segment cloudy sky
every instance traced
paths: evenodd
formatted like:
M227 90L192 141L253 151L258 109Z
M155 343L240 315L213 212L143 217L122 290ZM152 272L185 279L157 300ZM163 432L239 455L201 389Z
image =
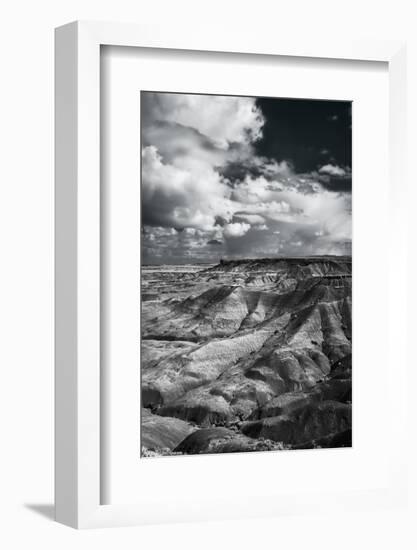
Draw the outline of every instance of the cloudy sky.
M215 262L220 259L335 254L351 254L351 104L347 102L141 92L141 135L142 259L145 264Z

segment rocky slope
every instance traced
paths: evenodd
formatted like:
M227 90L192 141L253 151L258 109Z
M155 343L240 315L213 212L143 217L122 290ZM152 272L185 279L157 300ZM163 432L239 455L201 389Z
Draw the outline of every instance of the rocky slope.
M142 280L142 405L148 412L142 446L156 451L163 446L183 453L228 452L282 448L301 448L351 445L351 260L349 256L229 261L197 270L185 267L144 269ZM196 430L174 445L151 437L150 418L155 422L155 430L165 422L168 430L173 418ZM222 438L213 439L212 430L222 428Z
M142 409L141 426L141 443L144 448L149 449L162 449L173 450L178 444L197 429L193 426L183 421L173 418L165 418L152 414L148 409Z

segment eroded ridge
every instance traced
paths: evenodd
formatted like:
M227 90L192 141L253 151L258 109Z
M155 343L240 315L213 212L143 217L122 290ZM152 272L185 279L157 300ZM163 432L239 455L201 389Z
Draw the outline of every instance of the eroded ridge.
M214 453L351 446L352 369L351 302L351 256L322 256L316 257L222 261L218 265L162 266L146 266L142 268L142 306L141 400L143 409L141 427L142 455Z

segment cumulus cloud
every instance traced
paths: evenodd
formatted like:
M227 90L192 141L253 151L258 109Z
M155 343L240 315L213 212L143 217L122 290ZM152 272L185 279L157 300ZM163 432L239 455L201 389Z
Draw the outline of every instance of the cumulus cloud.
M197 261L230 256L242 257L300 253L331 253L342 250L351 238L351 212L350 197L345 191L350 185L350 171L335 164L323 165L318 172L298 175L290 161L271 159L255 153L256 140L260 139L265 121L253 98L157 93L142 93L142 169L141 176L143 236L142 242L145 258L164 258L168 261L191 258Z
M182 228L189 226L208 230L219 219L229 222L238 206L230 198L232 191L229 180L222 174L220 168L241 159L253 157L252 145L262 134L264 119L253 98L176 94L142 93L142 197L144 224Z
M228 148L230 143L249 143L261 137L264 120L262 113L257 106L254 98L240 97L172 93L168 94L147 92L142 95L142 111L145 125L153 124L157 120L172 122L188 127L193 128L203 135L208 137L221 147Z
M257 214L251 214L244 212L236 212L233 219L235 219L239 221L241 220L245 221L251 225L257 225L255 224L264 225L265 223L265 219L261 216Z
M192 158L186 162L178 164L165 164L160 154L154 146L146 146L142 152L142 201L143 223L148 225L163 226L178 228L192 227L209 229L214 225L216 214L229 218L232 214L229 198L230 189L215 170L209 165Z
M225 226L224 229L223 233L226 238L233 238L240 237L244 235L247 233L251 226L249 224L245 223L230 223Z
M328 174L334 176L345 176L346 174L346 170L336 165L328 164L323 166L318 171L322 174Z

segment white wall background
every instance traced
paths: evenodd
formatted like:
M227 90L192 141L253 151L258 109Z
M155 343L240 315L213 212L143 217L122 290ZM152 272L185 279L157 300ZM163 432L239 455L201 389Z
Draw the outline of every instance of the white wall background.
M416 516L417 483L412 469L413 509L340 518L329 502L328 516L291 517L260 521L168 526L77 532L52 522L53 476L53 28L75 19L105 20L189 25L207 24L216 32L216 22L246 27L248 33L293 33L298 36L311 32L347 35L354 37L384 36L407 39L409 52L409 128L409 196L404 198L410 212L410 341L414 337L412 311L416 296L412 283L416 257L413 235L417 234L414 211L417 195L413 179L416 144L417 50L416 17L413 0L353 0L341 2L329 1L208 0L204 2L181 0L10 0L1 8L0 31L0 149L1 153L0 252L0 546L7 549L36 547L49 549L84 548L172 548L255 548L283 546L287 549L375 547L381 550L396 547L402 550L417 547L417 536L412 524ZM410 459L415 458L417 432L414 421L410 421ZM415 393L416 377L410 362L410 398ZM410 414L416 420L416 406L411 402Z

